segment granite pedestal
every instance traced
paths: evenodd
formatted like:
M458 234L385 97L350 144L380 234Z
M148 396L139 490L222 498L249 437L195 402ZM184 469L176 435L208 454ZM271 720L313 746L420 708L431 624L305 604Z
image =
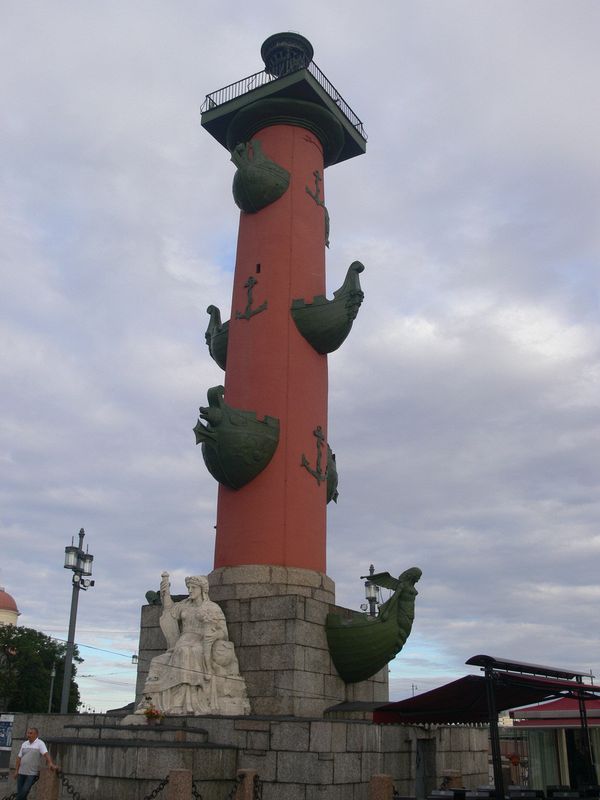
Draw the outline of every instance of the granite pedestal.
M329 654L325 630L325 620L329 612L350 616L353 612L335 605L335 589L333 581L324 574L308 570L262 565L218 568L209 575L210 598L221 606L226 618L230 638L234 643L241 673L245 680L253 714L305 717L321 716L324 710L340 702L360 700L385 703L388 699L388 667L383 668L369 680L354 684L345 684L336 671ZM151 659L165 650L166 643L159 625L161 606L144 606L142 610L136 704L142 699L144 683Z

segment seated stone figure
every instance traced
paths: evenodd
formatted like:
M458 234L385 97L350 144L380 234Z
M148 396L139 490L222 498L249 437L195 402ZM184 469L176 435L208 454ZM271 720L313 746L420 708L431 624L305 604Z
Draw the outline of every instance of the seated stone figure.
M144 698L135 712L140 715L151 704L164 714L179 715L197 715L211 713L230 715L250 713L250 708L244 679L240 675L233 644L229 641L225 617L220 607L209 599L207 577L193 576L185 579L190 597L175 603L170 594L169 574L163 571L161 578L160 595L163 611L159 620L169 648L165 653L152 659L144 689Z

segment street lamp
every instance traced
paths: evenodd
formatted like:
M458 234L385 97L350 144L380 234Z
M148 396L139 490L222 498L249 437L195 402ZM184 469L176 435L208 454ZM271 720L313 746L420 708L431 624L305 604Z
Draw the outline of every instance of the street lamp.
M76 547L72 542L70 546L65 547L65 555L64 568L73 570L72 583L72 594L69 627L66 652L61 700L60 713L67 713L71 678L78 600L80 590L87 590L90 586L94 586L95 582L84 577L92 575L92 566L93 556L83 549L83 540L86 532L81 528L79 532L79 543Z
M377 616L378 591L378 586L371 580L374 574L374 567L371 563L368 576L361 576L361 580L366 578L364 586L365 590L365 597L368 603L369 615L373 617Z

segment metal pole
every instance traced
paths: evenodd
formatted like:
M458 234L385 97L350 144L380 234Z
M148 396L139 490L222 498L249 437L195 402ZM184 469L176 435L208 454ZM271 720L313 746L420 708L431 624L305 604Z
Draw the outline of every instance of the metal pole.
M83 543L85 532L82 527L79 532L79 536L77 565L73 567L73 583L70 618L64 669L63 682L61 698L60 714L67 713L72 669L72 662L74 647L76 621L82 569L81 568L81 561L83 554Z
M596 771L594 765L593 754L590 737L584 691L580 690L577 694L580 718L582 746L585 755L587 782L590 785L595 785L597 781Z
M74 646L78 599L80 588L80 575L76 573L73 576L73 585L69 627L64 669L60 711L61 714L67 713L70 687Z
M48 714L52 713L51 712L54 685L56 673L56 665L54 661L52 665L50 687L48 705Z
M501 760L500 740L498 726L498 715L495 698L494 674L493 669L486 667L484 673L488 708L493 769L495 794L496 800L503 800L504 796L504 790Z

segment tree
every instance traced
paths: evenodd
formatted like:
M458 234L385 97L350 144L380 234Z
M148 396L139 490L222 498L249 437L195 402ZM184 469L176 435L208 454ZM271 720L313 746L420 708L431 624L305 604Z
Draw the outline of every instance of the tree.
M47 713L51 679L52 665L57 666L53 690L52 711L59 711L63 679L66 645L34 629L11 625L0 626L0 711L12 712ZM75 646L68 708L69 712L75 712L80 703L79 689L74 679L76 672L75 662L79 663L83 661Z

